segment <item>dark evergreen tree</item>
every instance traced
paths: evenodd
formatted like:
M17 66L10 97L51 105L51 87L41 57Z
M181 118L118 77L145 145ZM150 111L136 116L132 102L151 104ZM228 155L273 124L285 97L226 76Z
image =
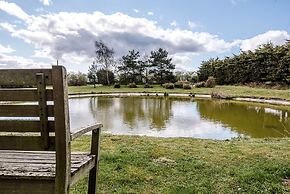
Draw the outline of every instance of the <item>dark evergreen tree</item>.
M94 62L89 68L88 73L88 78L90 83L94 84L94 88L96 87L97 79L97 67Z
M122 57L121 62L121 63L118 67L118 72L119 70L121 82L126 84L134 82L135 83L141 83L142 81L142 74L144 69L143 68L142 61L139 60L140 56L139 52L134 50L132 50L126 55Z
M151 56L150 54L149 62L152 70L149 72L154 74L154 77L157 82L158 83L162 85L163 83L170 82L174 82L175 80L175 78L173 74L173 70L175 69L175 65L173 64L172 63L172 58L169 58L168 56L168 52L164 49L160 48L156 51L151 51Z
M237 55L233 55L232 57L227 57L224 59L211 59L202 62L200 67L198 71L198 76L200 81L205 81L210 76L216 77L217 84L235 84L242 83L242 84L254 82L261 83L274 83L290 85L290 42L288 41L283 45L275 46L271 43L264 44L253 51L243 51Z

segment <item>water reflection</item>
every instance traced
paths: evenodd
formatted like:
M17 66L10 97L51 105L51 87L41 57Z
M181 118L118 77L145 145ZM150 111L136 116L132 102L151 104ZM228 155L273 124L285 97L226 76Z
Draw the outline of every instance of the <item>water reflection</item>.
M288 111L249 105L242 103L232 103L225 101L195 100L189 99L179 99L159 97L152 98L144 97L136 97L116 98L104 97L95 97L91 98L86 98L70 99L70 108L71 124L73 129L97 122L104 123L104 129L114 134L123 134L146 135L162 137L191 137L217 139L226 139L240 136L259 137L290 137L290 123Z

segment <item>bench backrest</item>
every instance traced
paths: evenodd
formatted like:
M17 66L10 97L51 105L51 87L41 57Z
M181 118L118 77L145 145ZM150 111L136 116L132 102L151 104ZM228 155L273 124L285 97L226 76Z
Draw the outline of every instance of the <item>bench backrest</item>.
M0 69L0 149L41 151L44 150L56 150L58 148L65 154L69 147L70 135L69 128L68 100L66 76L66 71L64 67L60 66L53 66L52 69Z

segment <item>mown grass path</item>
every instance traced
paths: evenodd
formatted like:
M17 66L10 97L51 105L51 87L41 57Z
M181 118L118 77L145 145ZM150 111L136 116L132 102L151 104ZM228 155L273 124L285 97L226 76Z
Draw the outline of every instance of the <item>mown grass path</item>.
M101 149L99 183L99 193L286 193L290 191L283 183L283 179L290 176L290 139L257 139L221 141L193 139L187 138L160 138L129 136L102 135ZM79 151L88 151L90 146L89 137L84 137L73 143L73 149ZM87 187L87 178L80 182L72 189L72 193L79 194L86 193Z
M117 89L112 86L98 86L95 88L90 85L86 86L70 86L69 89L70 94L77 93L89 93L93 92L98 93L107 93L130 92L158 92L165 93L163 92L172 93L183 93L210 94L213 92L217 92L223 94L227 96L236 97L255 97L274 98L290 100L290 89L286 90L279 90L259 88L253 88L245 86L217 86L214 88L192 88L191 90L179 89L178 88L172 89L166 89L158 85L154 85L153 88L144 88L144 86L138 86L138 88L129 88L126 86L121 86L121 88Z

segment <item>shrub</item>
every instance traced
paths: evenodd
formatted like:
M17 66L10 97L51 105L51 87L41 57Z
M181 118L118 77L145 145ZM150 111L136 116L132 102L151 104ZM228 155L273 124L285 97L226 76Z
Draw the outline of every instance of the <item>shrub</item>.
M183 84L183 89L191 89L192 88L190 84Z
M214 77L210 76L211 77L208 77L207 81L205 83L205 87L210 88L214 88L216 85L216 79Z
M137 85L133 82L131 83L129 83L128 86L130 88L137 88Z
M174 84L172 83L165 83L163 86L164 88L169 89L174 89Z
M215 92L215 91L211 93L211 97L215 99L232 99L232 97L224 94L225 93L219 92Z
M181 82L175 82L174 85L175 88L183 88L183 83Z
M205 87L205 82L203 81L201 82L199 82L195 84L195 87L198 88Z
M122 86L118 83L115 83L114 86L114 88L120 88Z
M146 83L144 86L144 88L152 88L154 87Z

